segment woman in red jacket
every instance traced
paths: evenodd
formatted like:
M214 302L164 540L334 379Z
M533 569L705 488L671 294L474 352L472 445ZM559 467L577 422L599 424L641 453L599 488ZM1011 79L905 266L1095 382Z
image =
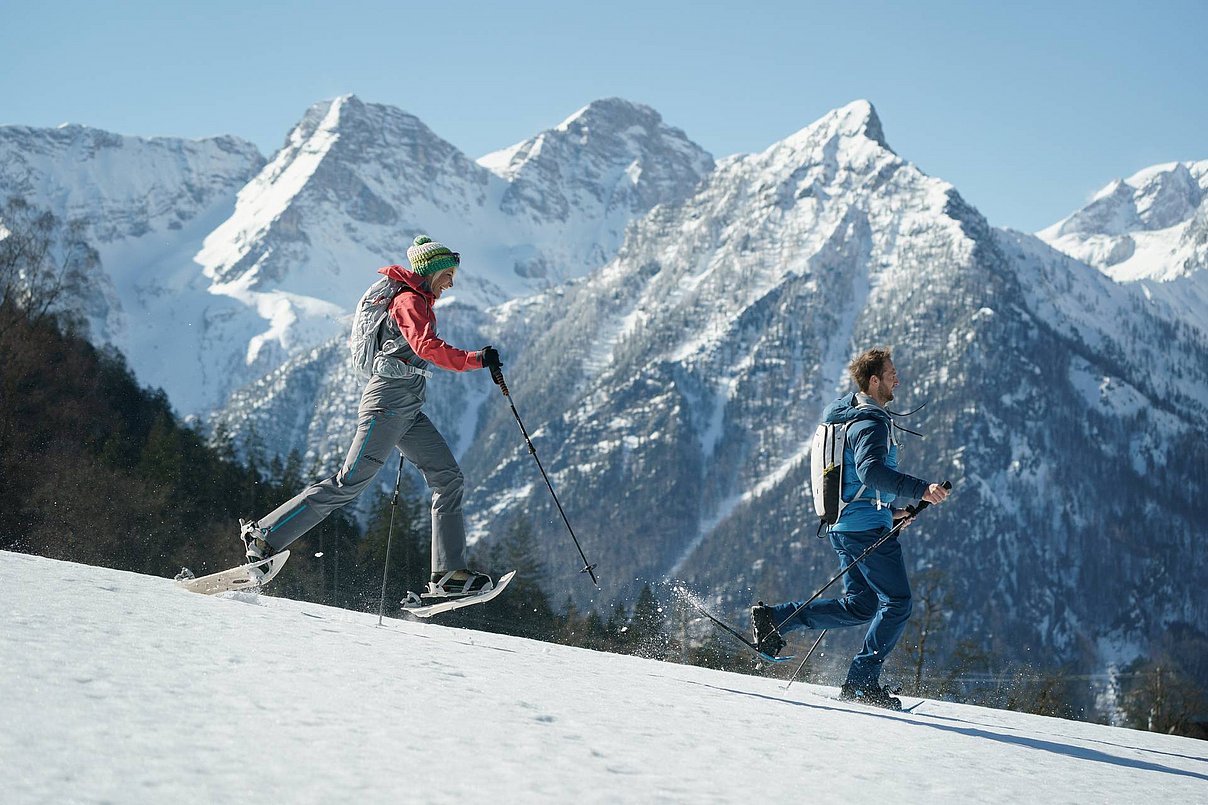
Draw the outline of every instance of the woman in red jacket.
M462 472L443 437L422 410L431 365L458 372L487 368L495 375L501 366L497 351L489 346L477 351L465 351L447 344L437 335L434 302L454 284L461 256L422 234L406 251L410 269L395 265L380 269L381 273L403 284L402 291L395 296L381 328L371 376L359 401L357 430L342 468L333 476L313 484L260 520L240 523L248 562L259 561L288 546L334 511L355 499L376 475L395 447L420 470L432 492L432 552L429 596L456 597L486 592L494 586L489 576L468 569L465 554L466 541L462 503L464 484Z

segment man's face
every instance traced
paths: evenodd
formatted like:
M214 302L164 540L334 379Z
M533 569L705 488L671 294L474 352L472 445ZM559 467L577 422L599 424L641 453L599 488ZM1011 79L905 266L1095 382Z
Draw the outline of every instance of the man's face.
M885 364L880 375L870 379L870 394L880 405L894 400L894 391L899 384L896 368L891 360L886 360Z

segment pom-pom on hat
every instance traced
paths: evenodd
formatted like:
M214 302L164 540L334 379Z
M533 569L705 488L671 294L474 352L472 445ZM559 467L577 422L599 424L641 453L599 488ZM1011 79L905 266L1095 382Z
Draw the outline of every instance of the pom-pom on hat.
M460 266L460 255L452 251L442 244L425 235L416 236L413 243L407 250L407 257L412 269L416 274L426 277L444 269Z

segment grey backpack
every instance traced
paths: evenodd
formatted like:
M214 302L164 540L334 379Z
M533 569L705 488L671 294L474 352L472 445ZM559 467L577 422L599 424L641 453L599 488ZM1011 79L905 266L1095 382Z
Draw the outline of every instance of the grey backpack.
M375 358L380 349L379 342L380 329L388 314L391 303L397 294L409 287L404 283L384 275L372 284L362 296L354 312L348 343L353 365L361 374L367 376L372 374Z

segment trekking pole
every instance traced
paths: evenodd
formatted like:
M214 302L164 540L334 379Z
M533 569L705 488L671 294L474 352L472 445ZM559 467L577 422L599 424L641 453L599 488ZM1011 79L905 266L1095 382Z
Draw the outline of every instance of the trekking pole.
M787 684L782 688L787 691L814 651L819 645L829 629L823 630L790 677Z
M930 505L926 500L921 500L916 507L907 507L908 517L903 520L875 542L858 557L842 569L807 600L801 604L787 617L776 626L777 631L796 616L804 608L818 598L829 586L842 577L852 568L858 564L891 538L895 537L899 531L919 513ZM948 480L941 485L946 489L951 490L951 484Z
M508 400L513 414L520 428L529 451L533 457L554 501L564 523L585 565L579 572L588 573L594 585L599 589L599 583L594 573L597 565L589 563L547 475L537 455L535 447L526 428L519 415L506 383L501 369L494 367L491 371L492 380L500 387L502 393Z
M403 458L400 452L399 468L393 495L391 501L391 513L388 534L387 549L383 573L383 577L379 607L379 626L383 624L384 602L385 597L393 531L396 510L399 499L399 491L403 469Z

